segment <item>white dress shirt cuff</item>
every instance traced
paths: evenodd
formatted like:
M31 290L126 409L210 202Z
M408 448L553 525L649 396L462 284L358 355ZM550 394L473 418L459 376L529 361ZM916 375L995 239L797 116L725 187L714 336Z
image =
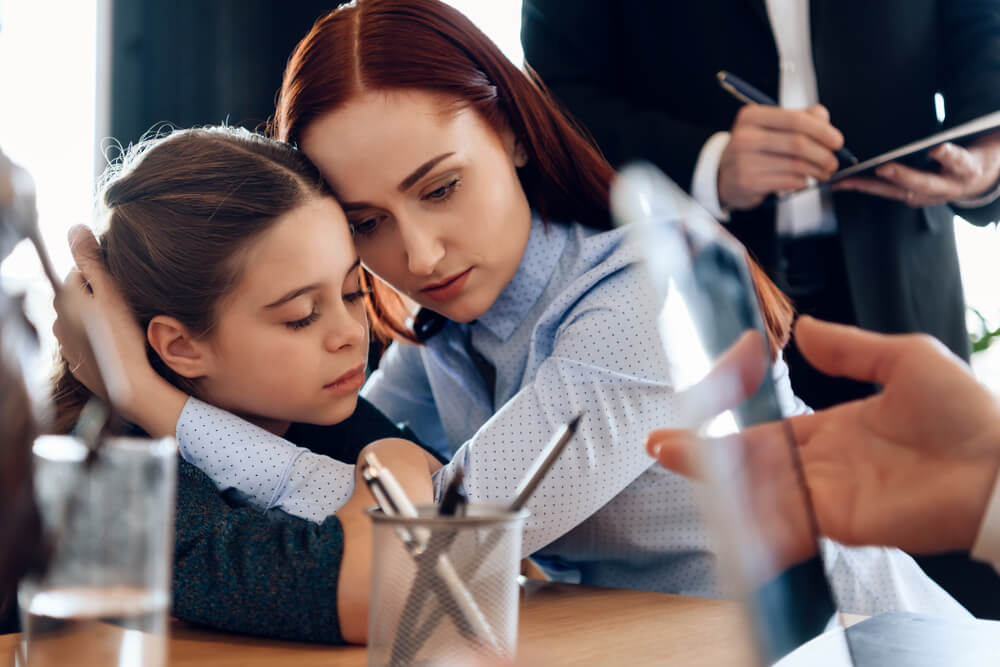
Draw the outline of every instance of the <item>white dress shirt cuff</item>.
M730 139L730 133L723 131L714 134L706 141L700 153L693 172L691 190L694 199L720 221L729 222L729 212L723 209L719 200L717 177L722 154Z
M1000 198L1000 180L995 187L978 197L970 199L958 200L952 202L956 205L963 208L978 208L992 203L998 198Z
M983 518L978 535L972 550L972 557L990 563L1000 572L1000 475L998 475L991 498Z

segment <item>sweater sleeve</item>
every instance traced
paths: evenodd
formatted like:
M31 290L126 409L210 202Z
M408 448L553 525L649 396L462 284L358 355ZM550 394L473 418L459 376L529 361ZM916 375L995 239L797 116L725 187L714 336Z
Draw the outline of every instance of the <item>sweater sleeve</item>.
M173 585L173 613L177 618L223 630L290 640L343 644L337 614L337 585L343 550L343 534L339 520L332 516L317 524L276 512L262 514L250 508L229 506L210 479L193 465L179 461Z

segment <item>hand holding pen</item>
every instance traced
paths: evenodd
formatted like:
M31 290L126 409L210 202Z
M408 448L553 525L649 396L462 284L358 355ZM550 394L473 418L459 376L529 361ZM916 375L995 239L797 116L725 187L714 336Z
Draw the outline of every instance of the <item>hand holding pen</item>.
M800 190L810 185L810 180L824 182L841 167L837 151L849 162L854 155L844 151L844 137L829 121L829 112L821 105L815 105L803 110L791 110L775 106L773 100L737 77L725 72L719 72L718 77L721 86L743 102L753 102L739 111L731 129L729 141L722 150L717 175L717 187L720 206L725 209L734 210L756 208L771 194Z

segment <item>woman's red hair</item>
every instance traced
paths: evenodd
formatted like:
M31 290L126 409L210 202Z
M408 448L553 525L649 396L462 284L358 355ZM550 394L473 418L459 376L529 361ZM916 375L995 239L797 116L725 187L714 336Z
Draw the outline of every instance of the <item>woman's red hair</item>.
M306 128L317 118L335 110L362 92L406 89L433 92L466 107L474 108L497 129L510 128L528 154L528 164L519 169L520 180L531 206L543 219L575 222L601 229L610 229L609 188L615 172L583 130L559 106L530 67L520 71L489 38L458 10L438 0L358 0L341 6L319 19L297 46L286 67L272 129L279 139L298 145ZM373 329L381 335L415 341L407 310L397 293L372 277L369 304ZM751 259L750 266L761 303L772 351L775 355L787 341L793 311L787 299Z

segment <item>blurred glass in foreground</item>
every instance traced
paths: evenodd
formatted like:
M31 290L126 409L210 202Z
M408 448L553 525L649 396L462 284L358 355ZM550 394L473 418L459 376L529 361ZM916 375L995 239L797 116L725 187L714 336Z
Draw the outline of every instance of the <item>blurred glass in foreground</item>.
M166 663L167 620L172 552L176 457L174 439L110 438L95 454L80 440L67 436L42 436L33 444L34 481L44 529L51 542L51 560L46 571L23 579L18 592L28 665L160 666Z
M703 507L712 528L720 557L720 577L729 594L746 600L761 663L770 664L824 631L835 615L836 607L818 550L814 518L791 431L782 421L783 415L772 377L767 335L743 246L725 231L722 226L667 177L650 165L633 165L622 171L611 192L616 223L629 226L644 254L646 274L663 302L658 325L685 422L701 435L726 436L718 446L697 448ZM765 456L746 457L741 432L747 427L774 421L771 441L787 445L770 447Z

